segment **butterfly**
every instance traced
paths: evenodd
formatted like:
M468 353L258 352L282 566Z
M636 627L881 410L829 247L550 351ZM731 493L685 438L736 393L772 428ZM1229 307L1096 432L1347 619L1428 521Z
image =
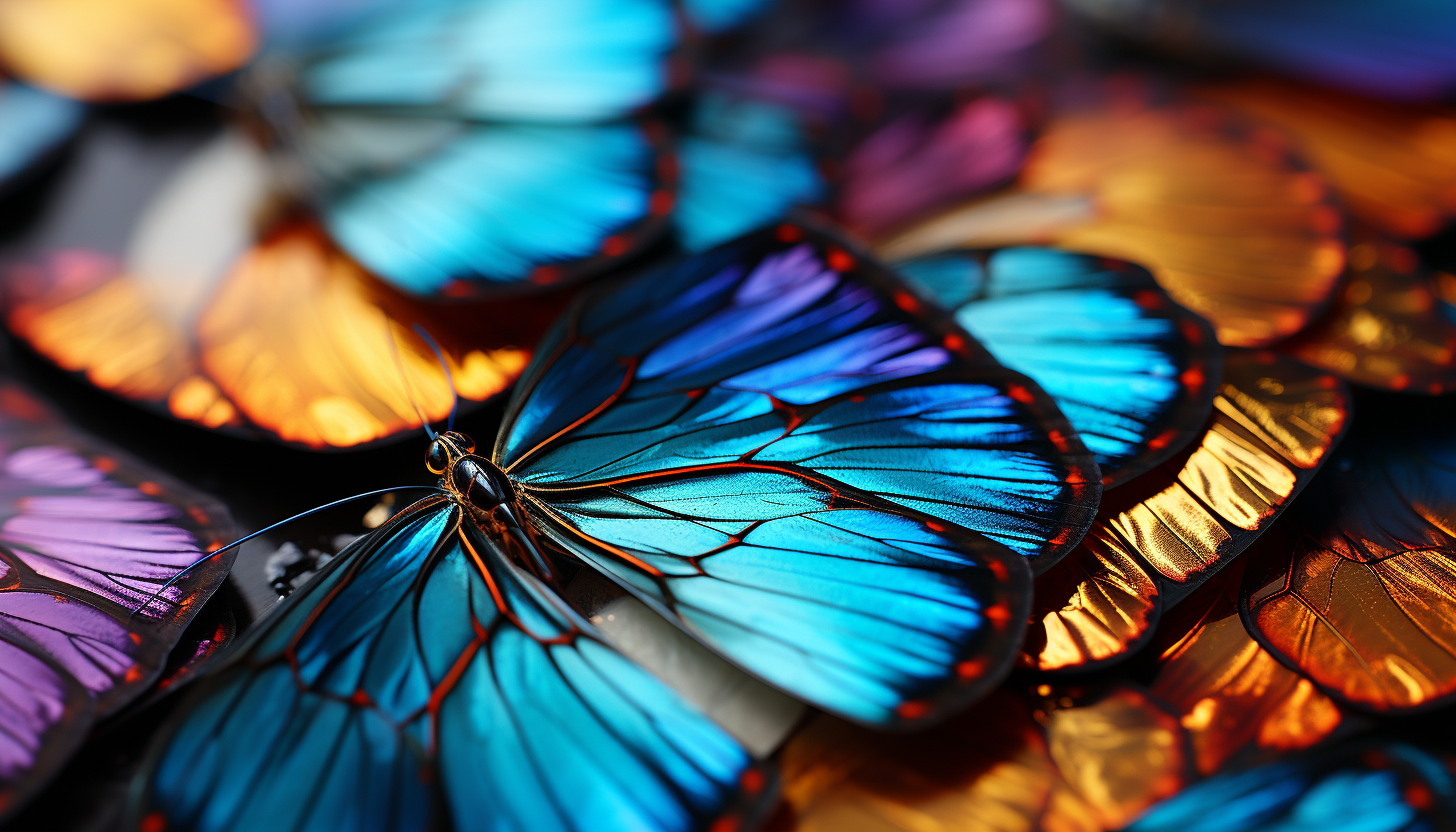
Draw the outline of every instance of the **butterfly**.
M1078 539L1100 492L1095 463L1034 383L999 366L964 333L860 254L810 228L782 224L673 264L607 283L580 298L546 337L515 393L489 457L457 432L434 438L425 460L441 486L333 560L233 653L233 661L204 684L157 747L133 817L144 829L229 828L329 822L361 828L421 828L438 809L459 828L725 828L761 808L768 784L740 746L675 694L621 656L558 597L573 570L599 573L742 669L815 706L871 726L910 726L938 719L980 695L1006 671L1020 638L1032 563L1059 556Z
M234 558L223 546L234 536L231 520L223 507L69 425L17 384L0 383L0 655L0 818L16 810L58 770L98 720L118 711L152 686L186 627L225 578Z
M83 121L84 108L70 100L0 77L0 193L24 173L37 161L69 139Z
M1456 653L1452 647L1452 539L1450 519L1456 487L1456 444L1451 437L1449 407L1441 398L1368 399L1361 401L1361 419L1307 492L1271 530L1271 537L1248 553L1239 609L1251 633L1278 660L1310 678L1325 694L1356 709L1385 713L1434 706L1456 694Z
M1108 83L1104 91L1083 96L1084 106L1069 106L1055 113L1032 148L1016 185L1011 191L963 203L875 241L877 253L893 262L948 249L1051 243L1061 248L1129 260L1147 266L1176 302L1214 323L1220 342L1230 346L1264 347L1300 330L1326 304L1345 265L1345 248L1339 235L1344 221L1325 181L1298 158L1288 139L1269 129L1254 129L1227 111L1188 102L1153 103L1154 96L1137 81Z
M415 405L429 418L444 418L457 393L469 403L482 401L506 389L527 363L531 346L568 299L560 293L496 301L487 309L425 304L383 284L340 250L313 216L290 208L260 218L272 169L253 143L236 131L183 108L177 129L155 133L132 122L98 116L78 139L72 162L60 172L56 195L5 263L6 326L39 354L97 386L160 413L211 429L315 448L346 448L387 439L420 425ZM448 379L416 325L426 328L447 358ZM377 372L398 362L405 366L404 377ZM110 210L115 203L138 206L128 213Z

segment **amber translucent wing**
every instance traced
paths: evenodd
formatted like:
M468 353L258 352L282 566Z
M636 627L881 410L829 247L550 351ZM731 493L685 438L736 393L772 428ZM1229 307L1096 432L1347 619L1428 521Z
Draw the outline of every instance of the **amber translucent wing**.
M1353 216L1396 236L1414 239L1437 233L1456 213L1456 109L1385 102L1288 82L1262 79L1201 89L1198 94L1282 129L1298 141L1302 153L1329 181Z
M1351 249L1346 278L1330 311L1282 348L1304 361L1335 373L1356 384L1399 391L1441 394L1456 389L1456 307L1449 302L1456 294L1456 279L1429 271L1413 251L1373 232L1358 235Z
M0 0L0 61L12 72L34 83L74 98L96 101L130 101L157 98L241 67L251 56L258 42L251 13L243 0Z
M933 732L908 735L883 735L820 715L791 738L780 755L785 805L778 828L811 832L964 832L1015 832L1117 829L1155 802L1175 793L1188 780L1178 720L1134 688L1118 688L1090 704L1033 710L1005 688Z
M1229 352L1213 413L1200 440L1162 466L1105 495L1092 529L1073 552L1038 578L1030 628L1021 661L1024 666L1045 670L1078 669L1123 658L1147 642L1161 609L1177 603L1254 541L1273 521L1323 463L1347 422L1350 400L1342 381L1271 353Z
M1344 247L1338 235L1343 222L1324 179L1306 168L1289 150L1290 142L1271 130L1250 130L1212 106L1168 106L1159 108L1113 107L1054 118L1033 146L1017 187L1006 194L949 210L881 243L880 254L893 261L953 246L975 247L1048 242L1065 248L1129 260L1147 266L1177 302L1213 322L1224 345L1261 347L1300 330L1326 303L1344 265Z
M1240 608L1250 632L1280 660L1306 675L1332 696L1356 707L1384 712L1423 707L1447 700L1456 690L1456 481L1456 443L1450 406L1445 400L1401 399L1363 404L1359 427L1269 538L1249 553Z
M555 295L447 307L418 302L381 283L340 251L307 215L272 221L260 232L257 214L269 204L263 159L244 140L229 133L179 149L176 141L145 141L113 129L94 132L80 149L81 158L62 181L59 198L33 235L24 259L7 267L7 322L12 332L59 367L83 374L95 386L186 421L316 448L343 448L388 438L419 426L420 412L433 421L450 413L453 389L466 401L481 401L508 387L529 360L529 350L567 298ZM111 216L98 229L86 206L140 203L139 216ZM449 379L425 340L413 330L418 324L440 343L449 365Z
M1305 678L1282 665L1247 633L1238 615L1237 597L1243 562L1239 561L1217 574L1162 620L1153 648L1159 653L1149 691L1177 713L1191 743L1194 762L1199 775L1211 776L1232 761L1247 762L1313 745L1331 735L1345 720L1341 708Z

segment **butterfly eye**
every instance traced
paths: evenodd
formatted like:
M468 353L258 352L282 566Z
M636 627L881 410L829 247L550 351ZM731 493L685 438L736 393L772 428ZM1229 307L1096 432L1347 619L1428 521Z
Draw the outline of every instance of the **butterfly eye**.
M426 465L429 471L438 475L445 472L449 464L449 455L443 443L436 439L431 444L427 453Z

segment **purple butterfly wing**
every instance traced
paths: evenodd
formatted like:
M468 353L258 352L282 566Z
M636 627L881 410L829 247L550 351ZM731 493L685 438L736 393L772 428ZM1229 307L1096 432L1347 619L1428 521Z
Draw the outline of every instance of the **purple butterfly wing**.
M224 579L231 564L231 552L208 556L232 537L231 521L223 508L69 426L17 387L0 383L0 651L20 657L0 663L0 745L0 793L0 813L45 778L53 758L62 760L93 720L125 706L154 681L185 627ZM85 707L74 705L78 690Z

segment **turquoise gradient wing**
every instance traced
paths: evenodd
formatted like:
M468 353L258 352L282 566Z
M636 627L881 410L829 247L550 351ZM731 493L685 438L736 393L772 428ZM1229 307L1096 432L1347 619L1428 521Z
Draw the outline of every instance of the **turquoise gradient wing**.
M708 91L699 96L687 132L678 145L681 183L673 219L680 244L689 251L701 251L728 241L786 214L792 207L816 203L826 195L827 184L818 172L800 116L790 108L762 100Z
M1209 414L1221 373L1222 351L1208 322L1172 301L1146 270L1131 263L1043 248L1010 248L997 250L952 250L896 264L899 270L941 304L954 310L955 318L1000 361L1036 380L1054 399L1096 457L1107 488L1125 482L1168 459L1200 431Z
M548 337L507 415L495 453L544 527L557 539L733 661L810 702L866 723L893 724L938 716L971 698L1003 670L1023 624L1027 590L1022 562L1050 563L1081 538L1100 492L1095 463L1036 385L999 365L944 316L928 309L884 271L826 237L791 225L759 232L661 270L618 283L585 298Z
M333 237L365 266L401 289L423 295L442 293L457 296L528 284L558 283L634 252L664 226L671 204L672 172L659 138L648 126L629 121L600 125L475 125L417 119L334 114L309 135L308 152L324 181L321 213Z
M738 744L650 675L621 656L541 584L521 570L450 501L437 495L418 502L338 558L263 625L230 664L197 693L156 748L133 815L141 827L174 830L271 830L275 829L404 830L434 828L446 820L456 830L701 830L764 794L764 779Z

